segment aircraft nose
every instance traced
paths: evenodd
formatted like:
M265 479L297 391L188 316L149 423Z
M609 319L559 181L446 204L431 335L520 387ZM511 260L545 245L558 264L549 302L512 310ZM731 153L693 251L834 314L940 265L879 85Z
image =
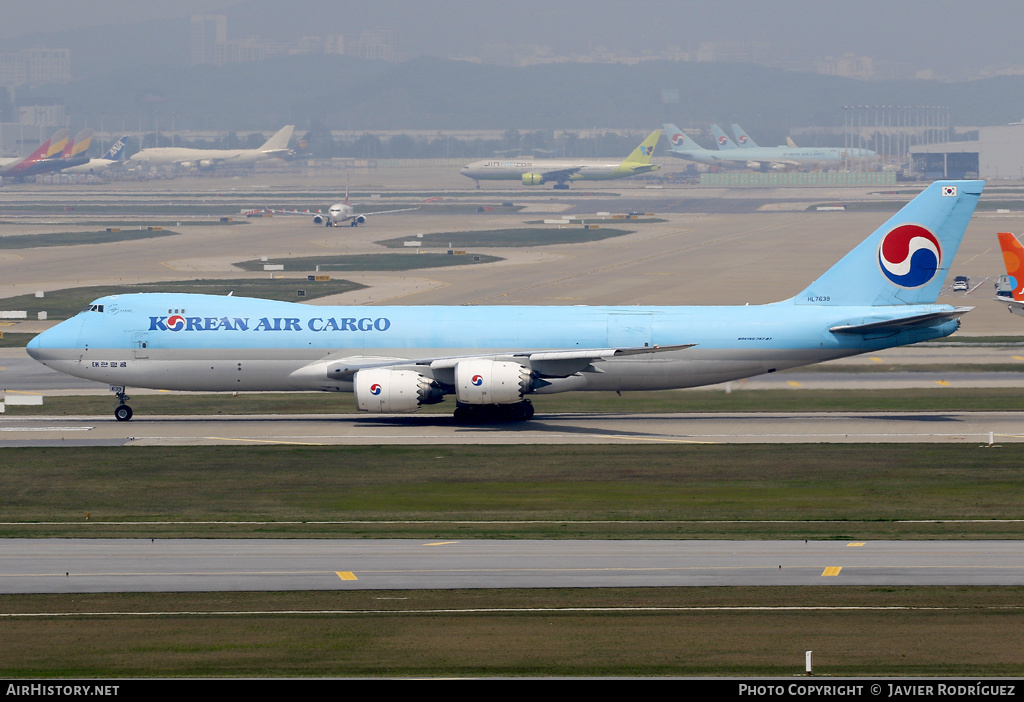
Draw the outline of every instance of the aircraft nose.
M40 338L43 334L39 334L31 339L26 346L26 349L29 356L36 360L40 360Z
M39 334L28 342L26 349L29 356L38 361L44 363L57 357L60 349L73 349L77 347L78 339L82 324L82 320L78 316L58 324Z

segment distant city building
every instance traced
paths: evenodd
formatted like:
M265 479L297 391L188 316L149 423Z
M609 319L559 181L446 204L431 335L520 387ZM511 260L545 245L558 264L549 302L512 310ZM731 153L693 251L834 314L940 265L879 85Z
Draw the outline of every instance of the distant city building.
M349 42L345 54L356 56L361 58L388 61L396 61L395 39L393 30L383 29L361 30L358 39Z
M0 53L0 85L5 87L34 86L52 83L60 83L70 81L71 77L70 60L70 49L33 48L14 52Z
M18 123L22 125L45 126L51 126L55 127L64 126L67 122L67 115L64 105L40 105L38 106L20 106L18 109Z
M227 43L227 19L225 15L192 15L191 20L191 26L190 30L191 44L190 56L192 65L198 65L216 62L218 46Z

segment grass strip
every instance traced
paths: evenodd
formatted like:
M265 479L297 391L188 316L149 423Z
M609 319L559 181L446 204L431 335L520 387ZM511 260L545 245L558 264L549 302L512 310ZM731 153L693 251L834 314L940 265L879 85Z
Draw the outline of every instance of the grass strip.
M820 676L1016 677L1021 673L1019 656L1024 610L1018 606L1024 589L977 587L812 587L394 591L341 591L265 593L155 593L0 596L3 612L80 612L80 616L15 618L4 621L4 656L0 657L0 676L7 678L320 677L625 676L795 676L803 674L804 651L814 650L814 670ZM900 607L894 610L855 610L847 609L691 610L687 607ZM179 612L162 616L122 616L113 612Z
M385 271L410 270L487 263L503 260L499 257L483 255L451 255L435 253L418 254L413 252L405 254L365 254L357 255L300 257L276 259L276 263L283 263L289 271ZM233 264L237 267L249 271L262 271L266 262L252 260Z
M529 228L431 233L426 234L416 240L422 242L423 247L458 249L489 247L520 247L591 242L634 233L633 231L612 228L594 227L587 229L580 226L562 228ZM375 242L388 248L403 248L409 236Z
M1017 388L978 388L937 387L933 388L877 389L789 389L722 392L718 390L677 390L627 393L587 392L535 396L531 398L538 414L567 413L764 412L861 412L876 411L909 412L1024 411L1024 394ZM244 393L234 396L228 393L210 394L195 393L181 394L136 395L132 402L137 415L270 414L347 414L357 412L352 394L344 393ZM12 406L6 411L13 416L110 415L113 405L113 395L59 395L46 397L43 406ZM444 414L452 412L455 406L449 401L427 408L426 412Z
M200 279L185 281L170 281L150 283L108 285L73 288L51 291L42 298L29 294L3 299L3 308L14 310L27 310L29 318L35 318L38 312L46 311L50 320L66 319L78 313L94 300L102 296L152 292L175 293L197 293L215 295L226 295L230 293L237 297L250 297L286 301L303 301L358 290L367 286L342 279L315 282L294 278L261 278L257 279ZM305 297L299 298L296 292L300 289L307 291Z
M105 230L82 232L60 232L40 234L5 236L0 236L0 249L19 249L64 246L91 245L138 240L177 235L175 231L150 228L144 229L127 228L116 231Z
M1010 444L997 451L962 445L787 445L341 446L5 448L0 484L5 510L0 536L173 536L493 538L1021 538L1024 523L998 520L1024 520L1024 482L1020 474L1024 445Z

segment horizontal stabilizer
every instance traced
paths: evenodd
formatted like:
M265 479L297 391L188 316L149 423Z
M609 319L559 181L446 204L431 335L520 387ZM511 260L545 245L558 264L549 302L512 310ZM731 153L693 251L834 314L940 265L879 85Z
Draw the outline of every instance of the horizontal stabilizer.
M970 311L974 307L958 307L951 311L922 314L856 324L839 325L830 328L831 333L851 335L887 333L897 333L916 327L927 326L944 321L957 318Z

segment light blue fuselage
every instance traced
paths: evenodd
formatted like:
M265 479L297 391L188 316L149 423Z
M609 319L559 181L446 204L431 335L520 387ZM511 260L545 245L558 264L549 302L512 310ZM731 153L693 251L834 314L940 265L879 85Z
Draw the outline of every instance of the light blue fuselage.
M519 362L543 379L532 392L547 393L575 390L643 390L695 387L950 335L960 324L953 318L906 330L852 335L832 332L831 328L954 309L945 305L839 306L791 300L766 305L706 307L470 307L332 307L233 297L162 293L112 296L97 299L89 309L39 335L27 346L31 356L57 371L118 386L204 391L289 390L352 391L352 374L361 368L383 366L412 369L447 385L452 360L483 356L501 359L518 354ZM636 350L693 344L691 348L597 358L588 362L532 361L523 352L632 349ZM437 359L446 359L447 366L438 368Z

